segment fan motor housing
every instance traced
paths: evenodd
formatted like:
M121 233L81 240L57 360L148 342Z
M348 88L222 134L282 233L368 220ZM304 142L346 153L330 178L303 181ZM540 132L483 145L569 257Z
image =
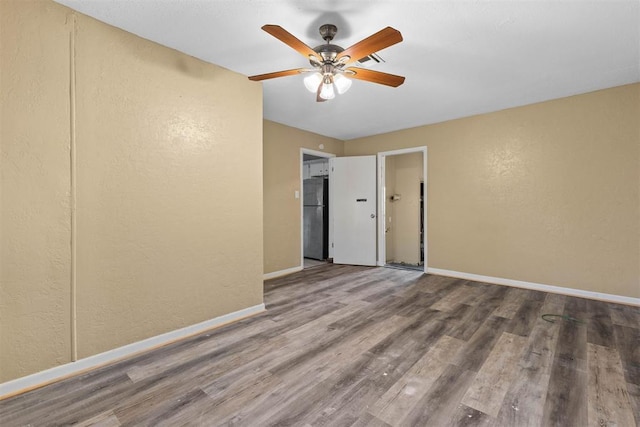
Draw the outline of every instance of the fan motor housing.
M312 49L319 54L323 61L327 62L333 62L339 53L343 52L345 48L332 44L328 43L326 44L320 45Z
M319 27L319 32L321 36L327 43L319 46L318 46L313 49L322 59L324 63L333 62L339 53L343 52L345 50L343 48L337 45L331 44L331 42L338 30L336 26L332 24L325 24ZM314 65L312 61L310 61L312 65Z
M321 36L325 41L330 42L335 36L338 30L336 25L330 24L324 24L319 27L319 32Z

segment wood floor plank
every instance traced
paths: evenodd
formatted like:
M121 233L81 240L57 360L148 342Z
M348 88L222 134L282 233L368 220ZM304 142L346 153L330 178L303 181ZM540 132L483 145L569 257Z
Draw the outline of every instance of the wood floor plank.
M613 323L617 325L624 326L637 329L640 329L640 310L638 310L638 307L634 307L626 305L608 303L611 318Z
M508 390L497 418L497 425L506 427L515 426L538 426L543 415L545 401L561 323L557 322L552 323L538 318L529 336L513 382ZM548 294L541 311L545 313L564 313L565 298L561 296Z
M398 291L397 287L390 282L382 281L379 288L372 287L363 292L361 299L363 301L372 303L380 300L392 295L396 294ZM372 290L373 292L368 293Z
M588 318L583 320L589 322L589 325L587 331L587 342L593 344L609 347L613 347L615 339L613 329L613 324L611 318L609 309L607 304L600 301L588 300L587 305Z
M522 336L528 336L536 321L541 315L541 309L544 301L527 299L523 302L506 329L510 333Z
M581 427L587 425L588 417L586 404L587 396L587 324L576 323L569 321L561 321L559 334L548 386L543 415L542 425L556 425ZM586 303L582 300L568 296L563 314L571 317L583 315Z
M451 363L458 366L462 370L478 371L484 363L491 350L508 324L508 319L491 316L485 320L480 327L467 342L457 356L451 359Z
M158 418L162 413L172 411L177 402L182 402L191 398L200 399L205 397L199 386L200 382L208 382L237 363L243 363L247 355L258 349L258 345L247 351L228 355L221 362L208 364L208 355L204 355L158 376L135 383L136 387L132 389L132 393L124 399L113 402L114 412L122 423L126 425L142 425L146 419Z
M274 345L268 344L261 348L250 361L223 372L212 381L203 385L203 390L210 394L218 390L233 389L233 385L247 381L251 381L257 372L266 372L281 363L288 357L307 351L309 346L319 340L329 340L342 332L340 331L326 331L326 325L363 307L363 303L358 302L342 309L322 315L306 324L285 332Z
M482 284L482 291L476 300L478 301L477 305L486 307L491 309L495 311L499 307L501 306L507 293L509 288L505 286L498 286L486 284Z
M413 301L412 304L406 306L397 310L397 315L407 317L413 317L427 310L433 311L432 304L438 300L438 295L430 293L416 292L415 296L399 295L402 298L409 298Z
M192 347L182 349L181 351L167 352L162 359L149 359L132 366L127 370L127 374L134 383L160 374L172 368L183 364L189 355L196 354L210 353L225 347L258 335L266 329L274 328L278 325L270 319L265 319L264 322L254 324L237 332L236 334L224 336L211 340L206 340Z
M211 399L209 404L202 415L204 420L217 420L219 421L232 419L244 410L248 410L254 405L264 400L271 394L272 390L276 390L284 383L281 379L267 372L258 372L251 376L248 376L236 382L231 383L224 389L220 389L210 386L207 389Z
M465 285L466 281L462 280L458 280L455 286L451 291L432 306L433 309L444 311L450 311L460 304L465 304L465 301L473 301L476 295L481 291L476 288L473 288Z
M11 398L6 401L0 401L0 420L8 425L19 426L41 422L47 419L55 420L63 419L69 424L73 424L110 410L113 406L115 396L120 395L128 396L131 392L131 382L124 372L114 372L111 382L106 383L100 382L96 384L88 383L83 384L81 377L77 382L70 379L63 381L65 388L56 388L56 393L50 396L44 395L38 390ZM6 405L6 402L16 403L14 405Z
M356 294L360 300L371 302L376 302L386 296L402 292L408 289L415 289L414 285L418 279L415 275L408 275L401 278L396 277L393 281L387 276L379 276L375 280L369 281L363 280L361 284L346 289L342 287L335 288L331 290L331 294L348 298Z
M311 424L319 426L329 424L334 411L354 415L358 413L371 402L376 400L386 392L442 335L444 330L443 322L437 321L438 311L431 310L415 318L413 322L395 334L389 336L372 348L359 359L366 362L355 367L350 367L338 373L329 381L332 385L328 392L327 398L308 407L306 411L306 417Z
M508 288L501 304L496 308L492 314L494 316L512 319L518 311L526 298L526 294L523 289L513 288Z
M552 425L573 426L578 427L587 425L588 419L586 407L584 403L586 400L586 390L587 382L586 373L561 363L554 365L549 382L548 390L545 402L542 425Z
M338 285L332 288L332 292L346 296L352 294L358 294L361 298L370 295L366 292L372 290L379 291L385 289L387 289L389 282L393 283L393 287L398 287L399 283L389 279L384 276L378 276L377 278L373 278L363 275L360 280L351 282L350 287L346 287L338 282L335 283Z
M265 298L270 297L270 301L269 305L271 310L284 306L295 307L299 306L301 298L306 298L334 292L344 292L351 288L361 284L367 285L378 280L386 275L386 272L373 271L362 267L351 267L346 272L343 266L337 266L337 271L342 271L344 276L335 280L324 280L330 273L329 266L321 270L321 274L304 274L292 275L294 278L287 277L283 279L274 279L265 283L264 287L265 291ZM295 278L303 276L303 280L295 280Z
M457 406L457 408L451 417L448 426L453 427L488 427L495 426L495 419L492 417L482 412L462 404Z
M622 365L617 350L593 344L588 344L588 414L589 426L632 426L635 422L630 400L626 386L621 386L624 382L624 377Z
M472 371L459 369L459 367L454 365L448 365L440 376L431 388L404 418L400 422L394 425L403 426L441 426L451 424L453 418L456 414L456 410L462 397L472 382L475 377L476 373Z
M627 326L614 325L613 329L616 346L621 358L624 370L626 382L640 386L640 329L631 328Z
M640 426L640 385L630 383L626 383L627 389L628 392L632 410L634 415L636 426Z
M526 293L525 298L534 301L538 301L542 302L546 300L547 293L541 291L529 289L525 289L527 290L522 290Z
M451 328L446 332L450 336L465 341L469 340L480 327L484 321L495 308L487 304L483 304L478 306L465 306L465 310L462 312L456 310L457 313L461 314L457 322L451 322ZM453 321L453 316L448 319Z
M244 405L237 407L235 411L228 413L223 417L216 413L214 425L252 426L257 425L268 425L267 419L279 413L285 414L289 411L295 409L292 405L300 396L304 395L311 390L314 390L314 394L321 396L321 391L327 387L323 382L317 383L310 381L298 381L294 383L287 383L287 386L281 386L254 396L254 398L245 401ZM281 425L289 425L300 420L292 419L287 423Z
M35 425L147 425L268 426L272 425L396 427L400 425L451 426L583 426L596 423L640 423L640 308L395 269L327 264L264 282L265 312L36 390L0 400L0 424L4 427ZM543 313L563 314L551 323L540 318ZM579 318L583 323L571 321L567 317Z
M358 355L356 351L350 349L351 355L347 354L345 360L356 360L355 363L342 370L331 369L332 375L325 380L321 390L325 395L325 399L313 399L303 395L293 411L288 407L287 417L303 417L315 427L328 424L336 411L356 417L363 407L362 403L377 399L415 362L420 349L428 347L442 334L443 326L438 322L428 322L439 312L433 311L413 319L410 323L405 323L394 333L389 335L363 354ZM426 338L422 341L418 342L413 338L415 331ZM269 419L270 423L279 424L285 421L281 418ZM313 390L309 394L317 397L317 391Z
M565 307L563 314L568 318L574 318L579 320L579 322L568 320L556 319L556 321L561 323L559 340L557 349L557 353L559 361L566 363L582 371L586 371L587 341L589 323L584 320L588 318L587 305L587 300L571 297L567 297Z
M444 291L446 293L447 289L455 286L456 281L448 277L434 275L432 274L423 274L418 280L416 285L420 291L430 293L439 293Z
M289 391L284 392L276 399L268 399L255 409L254 413L260 417L251 416L252 419L258 419L262 425L292 425L309 423L317 426L317 422L312 424L309 419L335 417L339 411L336 406L343 403L342 397L347 396L353 397L353 393L347 393L346 390L356 389L363 377L375 360L375 356L367 352L354 359L340 369L333 371L333 374L322 380L318 381L313 379L303 382L307 385L300 387L295 383L293 392ZM340 398L335 397L340 392Z
M318 345L311 344L305 351L285 361L271 369L271 372L282 377L289 377L302 375L309 376L307 365L313 364L314 368L312 377L316 379L323 379L334 371L338 361L342 359L349 360L362 354L377 345L389 336L398 334L402 330L413 323L413 319L404 318L399 316L394 316L370 326L364 330L359 329L356 334L342 333L332 340L324 342Z
M356 421L348 427L391 427L389 424L379 419L368 412L364 412ZM347 424L337 423L334 425L345 425Z
M452 310L444 313L443 321L447 324L446 334L455 338L463 335L467 335L470 331L472 335L481 327L484 320L480 325L476 324L470 325L465 322L465 319L468 319L472 317L477 308L464 304L459 304Z
M285 332L281 338L282 340L274 346L269 345L262 348L258 354L251 361L238 366L234 369L230 369L223 373L212 381L203 385L203 390L211 395L217 390L233 389L233 385L247 381L251 381L256 372L267 372L281 364L287 359L309 351L309 347L320 342L326 342L341 334L339 330L332 331L326 329L326 325L342 317L358 311L362 308L361 302L336 311L331 312L295 329Z
M469 388L462 399L463 404L493 417L497 417L508 389L517 371L517 365L526 344L526 338L504 332L498 340Z
M328 326L348 317L358 314L367 313L369 304L361 300L357 300L345 305L339 309L334 311L329 311L320 315L314 312L314 318L292 329L283 332L283 336L293 341L301 339L312 340L316 337L326 334L327 330L333 329Z
M306 351L302 358L298 357L291 358L286 362L270 369L275 375L293 382L305 377L305 383L301 385L296 383L292 388L252 404L249 410L243 409L240 419L238 415L230 420L237 423L245 418L256 419L259 413L259 420L264 423L285 425L301 418L310 412L314 406L322 404L323 400L317 400L323 396L334 398L336 390L341 390L356 383L366 369L372 362L372 356L365 353L361 357L356 356L373 343L409 323L410 319L393 317L386 320L387 327L378 323L369 325L365 329L361 328L343 331L339 329L334 331L349 339L365 340L362 348L349 341L342 340L343 350L322 345L314 349L311 345ZM340 360L348 361L353 359L357 361L346 369L336 369ZM343 354L343 351L352 351L352 356ZM305 371L310 365L314 367L312 371ZM357 330L363 334L354 335ZM315 360L322 364L311 363Z
M118 419L111 410L97 415L89 419L73 424L73 427L119 427L122 425Z
M462 347L464 343L460 340L445 335L441 337L429 351L420 359L370 408L370 412L381 420L391 424L402 418L422 398L444 371L448 365L451 358L455 356Z
M152 408L139 415L134 421L127 421L127 425L140 425L145 424L160 427L172 427L178 425L206 425L210 419L207 413L210 403L210 399L201 389L197 388L182 396L163 403Z

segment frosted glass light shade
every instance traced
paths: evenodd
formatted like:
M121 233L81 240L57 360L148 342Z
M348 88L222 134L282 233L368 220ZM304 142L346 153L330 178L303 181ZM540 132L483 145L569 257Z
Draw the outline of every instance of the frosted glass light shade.
M332 83L322 83L322 88L319 94L320 98L327 100L332 99L335 97L335 92Z
M307 88L307 90L313 93L316 93L320 84L322 81L322 75L316 72L311 74L303 79L305 87Z
M336 74L333 79L335 85L338 92L338 94L342 94L346 92L351 86L352 82L352 80L348 78L341 74Z

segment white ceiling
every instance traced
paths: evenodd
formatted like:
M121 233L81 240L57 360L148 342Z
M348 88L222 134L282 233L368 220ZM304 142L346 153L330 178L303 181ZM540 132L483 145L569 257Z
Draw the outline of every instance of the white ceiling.
M378 52L385 61L373 69L407 77L404 85L394 88L355 80L350 91L326 103L315 103L315 95L306 91L300 75L264 81L264 115L266 119L344 140L449 120L640 81L640 0L493 1L323 0L55 0L81 12L150 40L248 76L287 69L308 66L308 60L259 28L265 24L278 24L312 47L322 44L317 28L326 22L338 25L338 32L333 42L345 48L387 26L400 30L405 41Z

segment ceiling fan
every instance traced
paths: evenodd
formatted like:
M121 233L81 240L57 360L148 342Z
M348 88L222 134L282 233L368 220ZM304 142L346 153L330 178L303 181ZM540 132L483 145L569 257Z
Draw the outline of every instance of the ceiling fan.
M249 80L256 81L305 73L312 73L304 79L305 87L310 91L316 93L316 101L321 102L334 98L336 89L339 94L346 92L352 84L351 79L362 80L394 87L401 85L405 79L401 76L350 66L357 61L385 48L393 45L403 40L401 33L397 30L390 27L385 28L346 49L331 43L337 31L337 26L330 24L324 24L319 29L320 34L326 43L312 49L283 28L277 25L263 25L263 30L294 49L307 58L313 68L300 68L250 76Z

